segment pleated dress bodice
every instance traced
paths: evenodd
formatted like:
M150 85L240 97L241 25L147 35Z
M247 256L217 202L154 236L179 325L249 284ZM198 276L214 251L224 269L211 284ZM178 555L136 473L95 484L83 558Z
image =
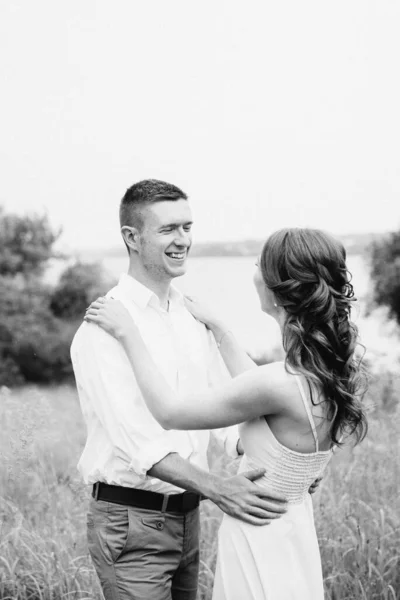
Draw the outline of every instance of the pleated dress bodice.
M240 466L240 471L246 471L253 468L266 468L266 474L255 483L282 494L286 497L289 503L301 503L306 497L309 487L323 472L332 455L332 450L320 451L318 445L318 439L313 417L299 377L295 375L315 440L315 452L301 453L288 448L279 442L268 425L266 418L260 417L244 423L239 426L240 437L245 453Z

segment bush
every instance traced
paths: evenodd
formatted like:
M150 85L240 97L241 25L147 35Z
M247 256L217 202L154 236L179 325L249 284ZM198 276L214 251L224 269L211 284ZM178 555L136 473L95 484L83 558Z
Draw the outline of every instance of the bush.
M54 383L64 381L72 376L73 372L70 357L70 348L76 327L69 327L54 320L53 328L47 329L39 326L35 329L31 329L24 338L19 341L14 350L13 357L25 381L41 383Z
M72 375L72 370L69 353L69 349L76 326L67 325L54 317L49 306L50 295L48 287L35 280L28 280L13 278L1 278L0 283L2 294L2 301L0 308L0 385L17 385L25 381L46 382L58 382Z
M99 296L107 292L112 285L107 279L101 266L96 263L88 263L76 262L75 264L67 268L61 276L58 284L51 296L50 307L55 316L62 319L77 319L81 320L85 313L86 307Z
M27 278L21 275L13 277L0 277L1 302L0 307L0 385L13 386L26 382L47 383L58 383L72 377L73 372L70 357L70 347L74 334L81 322L88 304L97 297L107 291L112 284L107 279L100 265L77 263L66 269L55 289L43 284L38 278Z
M373 284L373 291L374 301L379 305L387 306L389 310L389 316L393 318L400 324L400 231L390 235L386 238L373 244L371 252L371 277Z

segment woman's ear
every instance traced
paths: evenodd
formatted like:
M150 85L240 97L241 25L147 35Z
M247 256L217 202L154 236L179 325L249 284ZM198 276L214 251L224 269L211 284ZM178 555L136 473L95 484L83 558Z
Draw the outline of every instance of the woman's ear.
M126 244L131 250L136 251L138 250L138 241L139 233L137 229L133 227L127 226L123 226L121 229L121 234Z

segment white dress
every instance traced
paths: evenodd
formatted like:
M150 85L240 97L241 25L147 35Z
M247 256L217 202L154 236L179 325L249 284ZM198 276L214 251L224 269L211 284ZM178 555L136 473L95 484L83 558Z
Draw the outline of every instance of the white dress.
M305 454L294 451L282 445L273 434L263 416L240 425L240 436L245 453L238 471L246 471L253 468L266 468L266 474L256 483L281 493L288 498L288 512L267 526L253 526L224 514L218 538L218 555L213 594L213 600L322 600L324 596L320 555L314 523L312 503L308 490L310 485L322 472L332 456L332 451L319 451L316 430L312 414L299 377L295 375L313 433L316 447L316 452Z

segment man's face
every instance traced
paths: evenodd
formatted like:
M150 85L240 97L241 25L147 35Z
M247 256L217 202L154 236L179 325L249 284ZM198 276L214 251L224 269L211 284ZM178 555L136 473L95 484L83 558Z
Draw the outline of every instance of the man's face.
M192 221L191 210L187 200L161 201L145 206L142 211L143 227L139 235L138 253L143 266L150 275L157 280L170 279L183 275L186 271L186 262L192 241L191 231Z

